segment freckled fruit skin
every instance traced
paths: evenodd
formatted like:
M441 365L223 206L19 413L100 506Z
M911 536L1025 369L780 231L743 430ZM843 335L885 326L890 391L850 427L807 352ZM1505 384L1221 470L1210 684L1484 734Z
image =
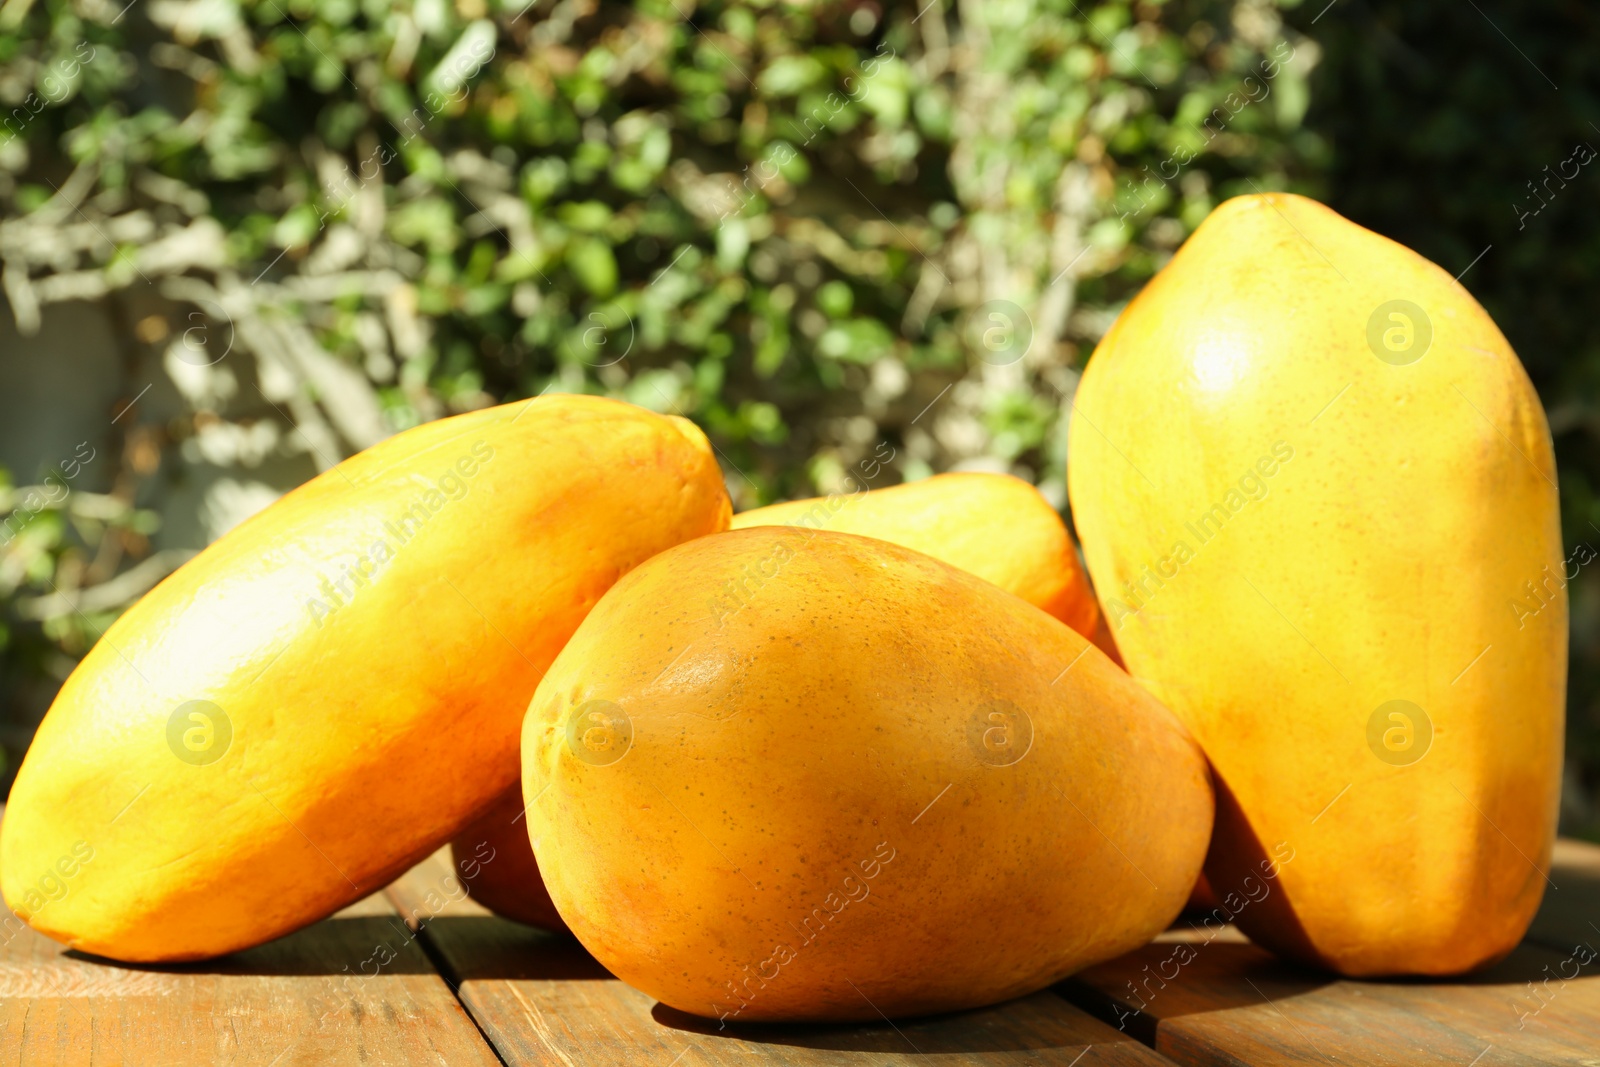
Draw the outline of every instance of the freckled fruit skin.
M1120 665L1073 544L1060 516L1034 487L1010 475L964 472L944 474L888 488L770 505L733 516L732 530L764 526L787 526L869 536L919 551L985 579L1048 612L1091 639ZM454 852L463 859L485 845L506 862L486 866L471 890L475 900L506 917L538 926L550 926L543 917L554 912L542 887L532 875L537 869L523 821L509 822L522 809L519 787L502 802L511 815L503 819L488 819L471 830L472 841L457 839ZM737 604L731 593L722 610Z
M373 891L449 839L517 779L520 718L538 679L587 611L619 576L667 546L725 528L731 510L705 437L687 423L610 400L560 395L472 413L414 428L337 465L230 532L148 594L110 628L64 685L19 770L0 833L0 879L7 903L41 932L87 952L133 961L199 959L254 945L312 922ZM181 704L211 701L231 723L232 739L211 763L179 758L192 737L204 749L204 737L168 723ZM78 841L93 851L51 900L37 890ZM320 585L366 553L361 586L350 580L345 598Z
M1174 717L1077 633L1025 602L963 571L894 544L847 534L765 526L698 540L661 554L623 579L596 607L539 685L523 727L524 787L532 840L552 898L575 935L613 973L677 1010L735 1020L863 1020L966 1008L1023 994L1144 943L1177 915L1204 855L1214 809L1204 757ZM706 610L724 582L748 569L763 578L745 606L725 616Z
M1088 637L1094 633L1100 613L1070 536L1058 513L1032 485L1010 475L959 471L877 490L775 504L734 515L731 529L784 525L868 536L902 545L974 574L1039 607Z
M458 835L452 843L453 869L460 871L472 899L501 916L522 923L564 933L567 929L547 892L530 845L525 818L520 818L524 808L520 783L499 797L492 808Z
M1246 905L1236 919L1249 937L1283 955L1354 976L1461 973L1499 959L1519 942L1542 897L1556 822L1563 735L1567 615L1552 444L1541 406L1516 356L1487 314L1444 269L1302 197L1269 193L1222 204L1113 325L1085 370L1070 431L1070 495L1090 571L1128 667L1191 727L1218 775L1218 824L1206 876L1225 906L1266 855L1289 854L1267 899Z

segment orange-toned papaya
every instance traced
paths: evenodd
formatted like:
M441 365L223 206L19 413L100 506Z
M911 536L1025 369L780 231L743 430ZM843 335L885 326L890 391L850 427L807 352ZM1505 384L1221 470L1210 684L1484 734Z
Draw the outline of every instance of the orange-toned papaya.
M1059 515L1035 488L1013 476L988 473L951 473L887 488L776 504L734 515L732 529L783 525L868 536L909 547L979 576L1045 610L1092 639L1120 665L1070 537ZM527 873L537 867L521 820L512 826L508 817L472 828L472 839L454 842L459 855L468 856L483 842L505 861L498 869L486 869L473 891L476 900L506 917L544 926L545 893ZM717 611L729 610L750 593L750 582L742 576L719 593ZM522 810L519 788L500 802L513 816Z
M216 956L282 935L370 893L456 834L517 780L519 725L537 681L591 606L624 573L668 546L725 528L731 511L709 443L690 423L598 397L552 396L446 419L407 431L335 466L228 533L157 587L111 626L62 687L18 773L0 834L0 886L9 905L39 931L85 951L135 962Z
M540 683L523 726L524 786L532 843L554 904L576 936L613 973L676 1009L726 1020L851 1020L955 1010L1023 994L1144 943L1178 914L1204 857L1214 811L1207 768L1197 745L1168 711L1084 638L1046 613L959 569L886 541L824 531L762 526L702 539L669 550L627 575L596 606ZM741 607L721 615L706 612L706 601L743 574L761 578Z
M491 809L460 833L452 843L452 862L462 875L472 899L503 917L537 927L563 932L567 929L546 890L528 838L520 784L500 796Z
M1094 634L1100 613L1070 536L1058 513L1033 486L1011 475L965 472L944 474L887 488L775 504L734 515L732 530L763 526L793 526L873 537L916 550L985 579L1043 609L1086 636ZM738 596L737 582L730 592Z

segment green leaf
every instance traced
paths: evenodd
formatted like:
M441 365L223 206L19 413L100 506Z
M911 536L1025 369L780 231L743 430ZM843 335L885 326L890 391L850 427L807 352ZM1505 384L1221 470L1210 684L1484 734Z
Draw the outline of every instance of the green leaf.
M600 297L608 297L617 289L619 274L618 265L609 245L600 239L585 237L575 239L569 244L564 260L573 275L590 294Z
M808 54L781 56L769 63L757 78L757 86L764 95L771 97L792 96L820 81L827 73L824 65Z
M856 318L829 327L818 340L817 347L820 354L837 361L869 364L891 352L894 340L893 335L885 325L874 319Z

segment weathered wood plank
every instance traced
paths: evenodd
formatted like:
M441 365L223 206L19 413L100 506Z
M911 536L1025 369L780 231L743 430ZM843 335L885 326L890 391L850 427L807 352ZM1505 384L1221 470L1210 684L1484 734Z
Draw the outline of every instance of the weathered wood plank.
M1600 958L1584 953L1576 957L1526 943L1489 972L1454 981L1351 981L1283 964L1257 946L1219 937L1210 943L1190 942L1185 953L1171 939L1086 971L1057 987L1063 996L1182 1064L1276 1064L1442 1065L1488 1067L1558 1063L1600 1065Z
M609 975L577 942L496 918L471 901L442 851L389 887L392 899L407 920L420 926L462 999L507 1064L571 1067L630 1067L646 1063L663 1067L864 1065L879 1067L944 1064L985 1065L1159 1065L1168 1063L1128 1035L1120 1034L1047 992L993 1008L927 1020L833 1027L727 1027L668 1009Z
M830 1027L729 1027L674 1012L610 977L577 943L494 918L470 901L442 851L378 894L305 931L221 961L172 967L131 967L86 957L37 935L0 908L0 1064L70 1063L383 1064L497 1064L475 1020L507 1063L595 1067L650 1062L666 1065L1001 1064L1403 1064L1504 1065L1560 1063L1600 1066L1600 846L1560 841L1545 902L1524 946L1493 970L1458 982L1351 982L1281 964L1227 927L1218 933L1175 929L1150 946L1064 982L1058 992L1103 1022L1047 993L979 1012L889 1025ZM425 942L459 988L459 1003L422 950Z
M1282 964L1228 927L1169 931L1154 945L1076 976L1057 989L1069 999L1182 1063L1323 1063L1329 1059L1366 1064L1477 1063L1481 1065L1552 1062L1600 1065L1600 846L1563 839L1556 844L1549 889L1526 941L1510 958L1486 972L1454 981L1355 982Z
M305 930L251 950L206 963L153 967L122 965L73 952L25 927L8 909L0 908L0 1064L127 1064L133 1067L212 1064L282 1066L331 1064L396 1065L497 1065L492 1051L383 894L376 894Z

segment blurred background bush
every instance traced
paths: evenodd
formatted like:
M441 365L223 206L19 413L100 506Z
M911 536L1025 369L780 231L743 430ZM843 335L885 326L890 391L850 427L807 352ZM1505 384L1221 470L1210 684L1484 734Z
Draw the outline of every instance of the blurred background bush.
M1570 176L1578 145L1600 145L1600 23L1585 5L1262 0L1077 3L1072 0L823 0L813 4L448 0L0 0L0 467L0 762L6 782L61 679L117 613L208 541L339 458L423 420L553 390L599 392L696 419L716 443L737 508L838 489L861 459L894 453L875 486L950 469L1010 471L1033 482L1065 512L1065 412L1087 354L1121 308L1222 198L1272 188L1305 192L1456 271L1502 325L1536 380L1555 429L1568 547L1599 538L1599 327L1587 313L1600 258L1591 167ZM1600 832L1600 581L1585 571L1573 583L1573 671L1564 829Z

